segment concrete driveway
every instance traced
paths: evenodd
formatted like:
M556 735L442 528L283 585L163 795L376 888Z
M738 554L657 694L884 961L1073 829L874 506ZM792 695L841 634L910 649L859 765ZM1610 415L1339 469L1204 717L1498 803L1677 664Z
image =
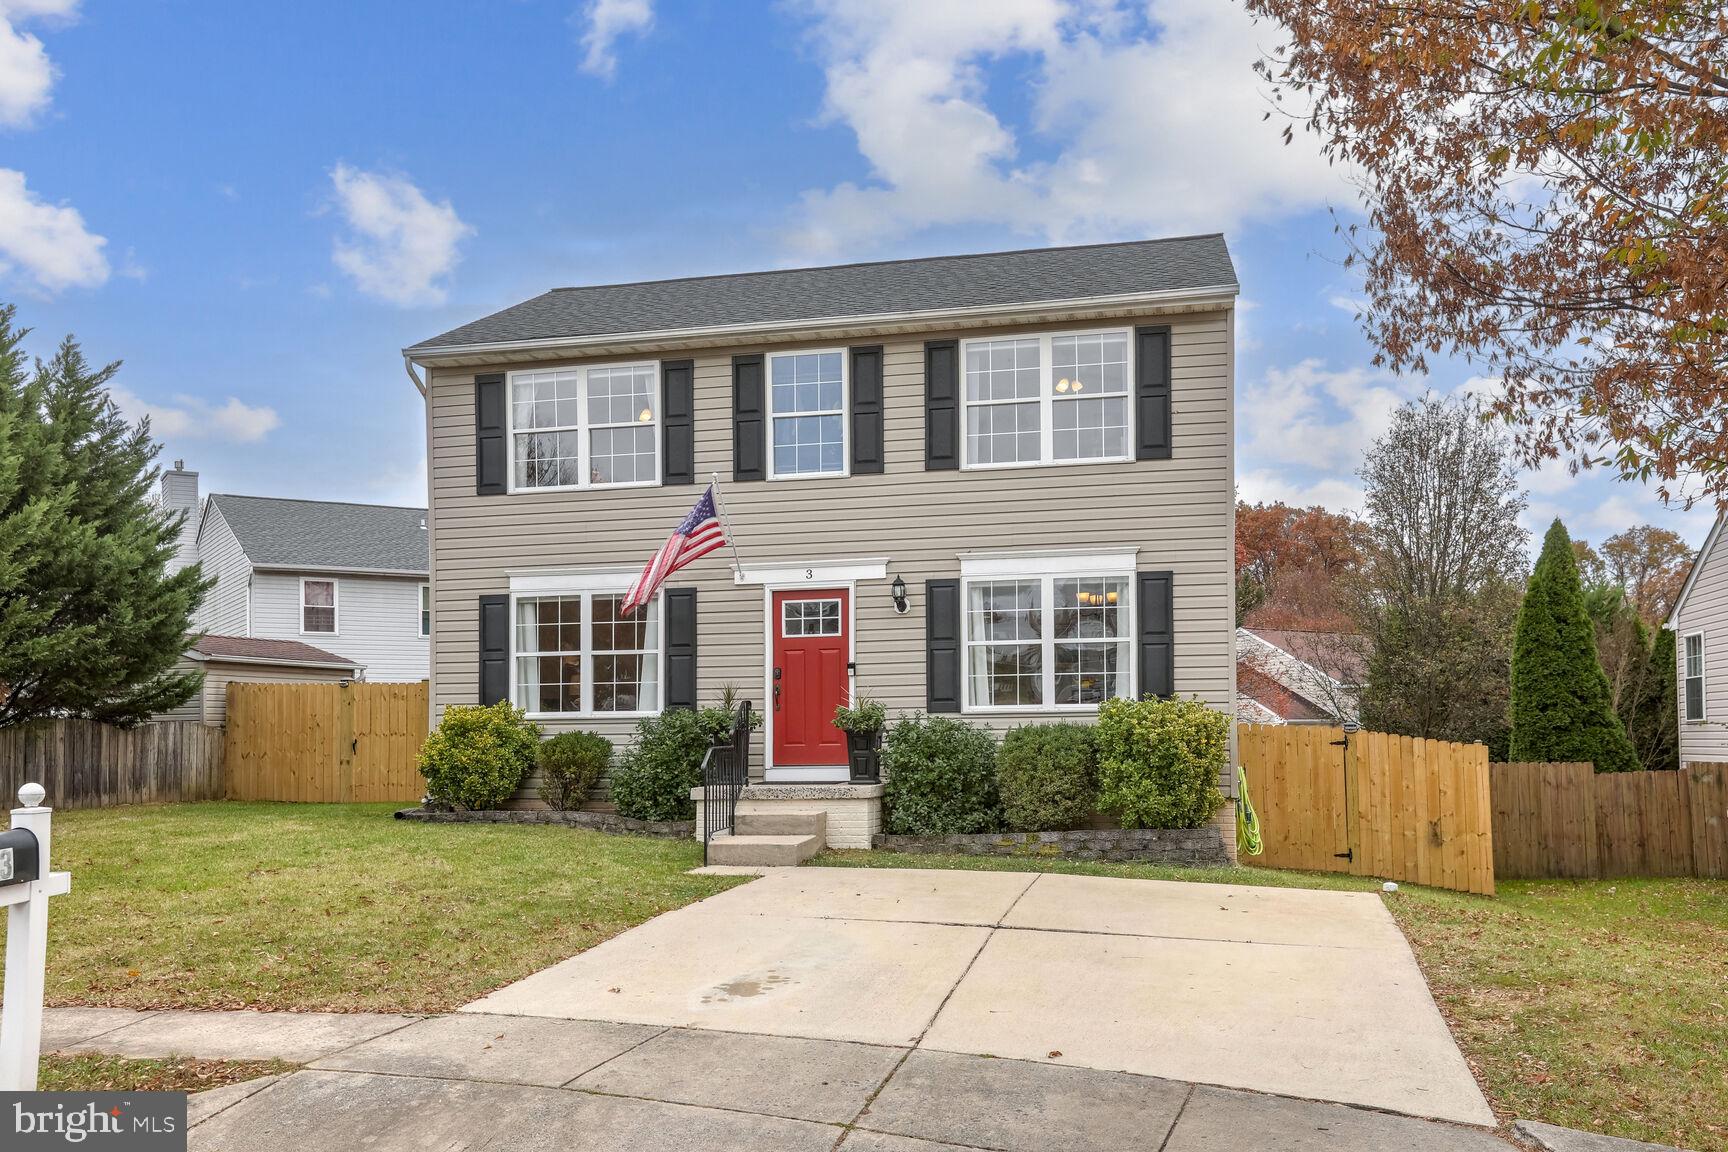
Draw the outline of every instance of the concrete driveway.
M194 1098L190 1147L197 1152L296 1152L306 1148L514 1152L807 1149L811 1152L1145 1152L1345 1152L1384 1147L1423 1152L1508 1152L1492 1117L1428 994L1408 948L1376 895L1007 873L810 868L780 872L659 918L447 1016L424 1019L361 1040L286 1077L223 1088Z
M1009 1058L1353 1104L1469 1124L1492 1125L1495 1120L1430 996L1410 950L1378 895L1005 872L808 868L782 871L671 913L467 1006L473 1012L719 1031Z

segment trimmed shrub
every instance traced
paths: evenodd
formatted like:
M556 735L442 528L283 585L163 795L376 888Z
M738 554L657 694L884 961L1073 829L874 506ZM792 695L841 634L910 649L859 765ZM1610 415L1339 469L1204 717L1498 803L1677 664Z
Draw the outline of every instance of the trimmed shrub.
M639 721L634 744L621 756L611 778L611 797L621 815L649 821L685 820L694 818L694 805L689 791L701 783L701 762L715 738L713 717L704 718L704 713L720 713L719 709L706 709L701 713L685 709L674 709ZM728 716L722 728L729 733L731 720Z
M420 752L419 770L427 782L428 794L434 802L457 808L476 810L497 809L518 789L534 761L540 735L537 727L507 701L488 706L455 706L446 709L436 730L428 736Z
M1217 784L1228 762L1229 717L1197 700L1147 698L1142 700L1111 699L1101 706L1096 730L1099 782L1098 809L1116 819L1125 828L1195 828L1208 824L1224 801Z
M1572 543L1560 519L1551 525L1519 611L1514 635L1511 680L1511 736L1508 755L1514 762L1593 762L1597 772L1635 771L1641 766L1621 720L1614 710L1611 687L1598 659L1594 629L1587 614Z
M1084 827L1097 805L1097 758L1095 734L1090 726L1071 723L1048 723L1015 728L1004 737L997 753L997 779L1005 823L1009 830L1026 832L1059 831Z
M536 762L541 774L540 796L551 808L563 811L578 809L587 799L596 782L604 775L612 760L613 750L611 742L595 733L576 731L556 735L542 742L536 750Z
M882 758L885 776L884 815L887 831L895 834L934 835L986 832L1000 829L1001 815L995 776L996 744L990 732L951 717L929 717L917 714L899 719L888 731Z

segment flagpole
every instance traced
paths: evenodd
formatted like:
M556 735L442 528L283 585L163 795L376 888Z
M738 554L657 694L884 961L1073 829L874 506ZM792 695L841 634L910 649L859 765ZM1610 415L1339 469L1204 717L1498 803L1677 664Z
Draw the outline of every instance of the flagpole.
M725 531L726 539L734 557L735 571L738 575L742 576L742 564L735 542L735 535L723 499L718 472L711 472L711 483L714 493L716 506Z

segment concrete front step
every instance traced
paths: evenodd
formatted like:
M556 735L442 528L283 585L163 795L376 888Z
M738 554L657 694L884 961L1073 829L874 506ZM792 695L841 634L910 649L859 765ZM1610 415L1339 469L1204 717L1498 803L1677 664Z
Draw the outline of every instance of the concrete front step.
M795 866L816 855L823 846L822 836L815 834L763 835L759 834L739 835L722 833L713 837L708 843L708 863L716 865L780 867Z
M759 812L738 812L734 818L734 833L739 836L818 836L825 844L826 836L826 812L812 812L775 813Z

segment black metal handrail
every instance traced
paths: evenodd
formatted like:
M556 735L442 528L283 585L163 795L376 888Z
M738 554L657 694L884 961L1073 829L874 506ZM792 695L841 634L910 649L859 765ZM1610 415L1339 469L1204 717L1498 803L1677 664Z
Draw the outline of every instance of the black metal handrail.
M702 765L704 864L708 863L709 843L717 832L733 832L738 800L747 781L751 724L751 706L748 700L739 705L730 739L726 742L713 744L705 755Z

